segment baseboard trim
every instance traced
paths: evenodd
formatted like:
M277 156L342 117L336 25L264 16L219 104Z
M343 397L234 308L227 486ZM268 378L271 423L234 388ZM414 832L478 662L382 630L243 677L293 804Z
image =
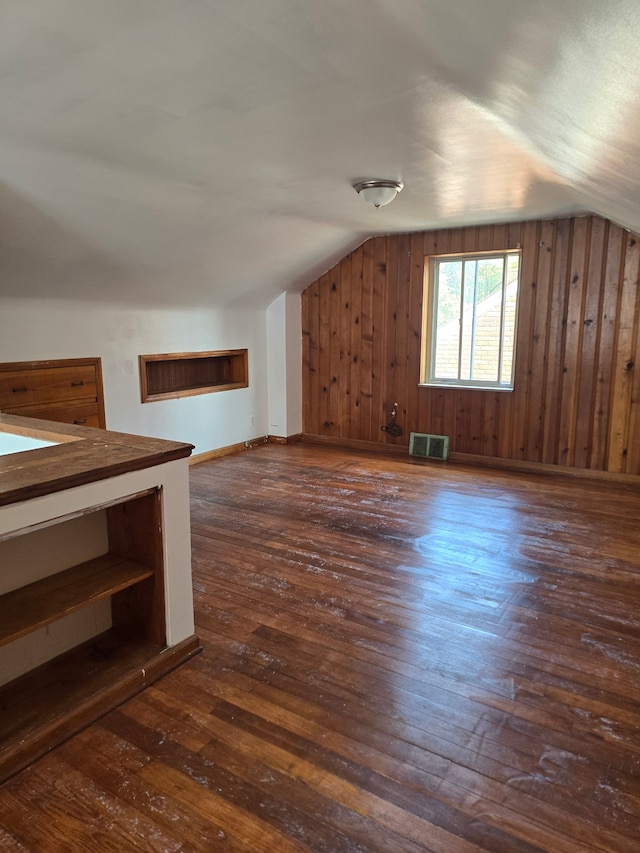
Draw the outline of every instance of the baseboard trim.
M559 476L567 476L580 479L640 485L640 475L581 468L520 460L514 460L455 452L451 452L448 461L461 464L526 473Z
M247 450L253 449L268 443L272 443L289 445L301 441L303 438L302 434L296 434L289 436L262 436L243 442L234 444L193 455L189 459L189 465L195 465L215 459L238 453Z
M264 436L243 442L230 445L193 455L189 459L189 466L235 454L267 443L268 438Z
M303 438L302 434L298 433L290 436L276 436L270 435L267 437L268 443L273 443L277 444L288 445L300 442Z
M303 433L301 440L305 443L330 446L346 449L369 451L396 456L402 455L408 457L408 445L393 445L382 442L376 442L332 436L315 435Z
M566 476L583 479L640 485L640 475L581 468L484 456L451 451L447 462L408 456L408 445L391 445L380 442L374 442L330 436L313 435L304 433L301 440L305 443L378 453L395 457L404 456L407 461L415 464L448 465L452 463L524 473L533 473L556 476Z

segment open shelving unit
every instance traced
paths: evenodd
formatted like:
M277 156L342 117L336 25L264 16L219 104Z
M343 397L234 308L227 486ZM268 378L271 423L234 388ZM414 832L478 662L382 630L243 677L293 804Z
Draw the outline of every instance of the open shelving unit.
M74 730L81 717L90 719L118 700L124 687L140 669L145 673L165 647L165 625L163 589L161 494L158 488L104 507L92 507L85 515L100 513L106 525L109 551L103 554L9 591L0 596L0 647L8 646L105 599L110 599L111 625L108 631L81 643L0 687L0 780L6 778ZM33 531L26 529L11 537L28 539ZM63 516L54 522L62 525L67 519Z
M0 783L201 650L193 623L188 492L188 457L194 447L185 443L119 433L88 427L0 413L0 434L44 440L44 446L0 455Z

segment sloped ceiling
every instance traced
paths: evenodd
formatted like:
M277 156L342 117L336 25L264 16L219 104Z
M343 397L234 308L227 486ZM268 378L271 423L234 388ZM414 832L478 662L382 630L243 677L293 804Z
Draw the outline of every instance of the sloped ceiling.
M301 288L370 234L538 217L591 210L632 229L640 229L640 3L633 0L223 0L5 0L0 6L0 295L187 304L267 302L284 289ZM402 178L406 187L394 203L378 211L366 205L350 187L355 180L374 177Z

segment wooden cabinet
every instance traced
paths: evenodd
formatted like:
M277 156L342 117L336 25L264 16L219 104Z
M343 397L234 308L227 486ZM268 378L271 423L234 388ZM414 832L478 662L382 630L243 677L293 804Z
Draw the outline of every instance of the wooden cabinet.
M0 412L79 425L106 428L100 357L80 359L18 362L0 364Z

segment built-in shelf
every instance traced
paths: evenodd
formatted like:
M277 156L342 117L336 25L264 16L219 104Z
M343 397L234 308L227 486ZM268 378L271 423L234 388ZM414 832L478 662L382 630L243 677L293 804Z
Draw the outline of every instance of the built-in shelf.
M153 570L138 563L112 554L106 554L0 596L0 646L26 635L97 601L111 596L154 575Z
M235 350L213 351L193 353L172 353L143 355L139 356L140 366L141 390L142 402L150 402L164 399L195 395L248 387L248 349Z
M15 453L0 458L0 578L4 591L0 595L0 723L0 783L63 740L200 650L190 611L183 604L183 589L178 598L166 598L165 578L173 578L176 587L190 586L188 527L181 512L175 512L176 500L186 492L189 445L61 425L58 433L38 426L37 421L1 414L0 430L52 441L51 446L23 452L24 463L16 464ZM17 502L23 509L15 514Z
M200 650L195 636L172 648L162 648L152 643L133 640L112 630L83 644L0 688L0 784L49 750L54 745L101 716Z

